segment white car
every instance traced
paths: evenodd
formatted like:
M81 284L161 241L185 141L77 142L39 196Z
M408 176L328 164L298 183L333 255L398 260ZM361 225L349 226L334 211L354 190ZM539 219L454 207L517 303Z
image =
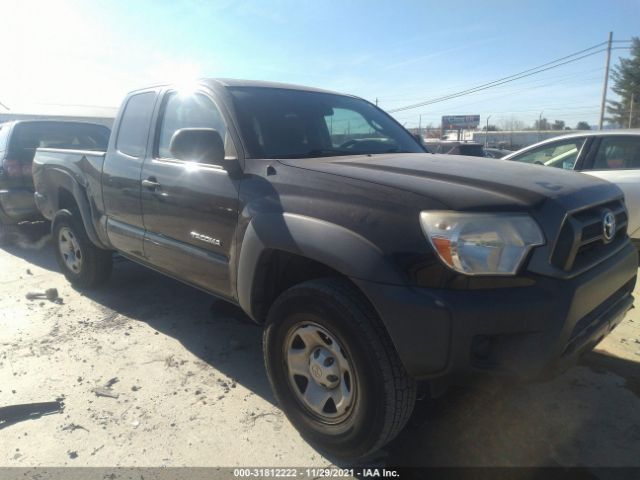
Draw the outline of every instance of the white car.
M640 249L640 129L630 129L629 130L589 131L552 138L530 146L502 158L503 159L560 168L575 170L607 180L619 186L624 193L629 215L627 231L635 245Z

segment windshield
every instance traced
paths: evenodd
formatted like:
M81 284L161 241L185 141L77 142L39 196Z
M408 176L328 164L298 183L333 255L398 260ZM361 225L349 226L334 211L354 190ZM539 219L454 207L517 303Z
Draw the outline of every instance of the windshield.
M329 93L258 87L231 87L230 91L233 96L242 135L252 158L302 158L338 155L351 155L393 153L424 153L425 151L408 132L387 115L373 105L361 99Z

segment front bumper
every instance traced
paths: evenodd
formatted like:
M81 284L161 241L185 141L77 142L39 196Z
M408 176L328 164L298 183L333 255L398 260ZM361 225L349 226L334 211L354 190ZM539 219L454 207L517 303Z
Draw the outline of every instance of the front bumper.
M22 221L26 221L40 219L41 217L34 200L34 194L33 189L25 188L0 189L0 218L3 223L17 223Z
M638 263L638 254L633 245L629 244L611 258L579 276L569 279L535 276L535 285L525 287L470 290L429 289L388 285L353 279L375 307L387 329L403 363L411 375L418 379L433 379L447 377L448 383L466 383L484 373L530 379L559 364L570 364L582 353L592 348L617 325L632 306Z

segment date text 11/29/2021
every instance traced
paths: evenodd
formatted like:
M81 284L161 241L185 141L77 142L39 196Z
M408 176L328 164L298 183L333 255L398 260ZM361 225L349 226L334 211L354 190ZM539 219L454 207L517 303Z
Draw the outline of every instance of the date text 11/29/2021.
M364 477L375 478L395 478L399 477L399 472L393 469L379 468L359 468L355 469L351 468L329 468L236 468L233 472L234 477L239 478L283 478L287 477L302 478L360 478Z

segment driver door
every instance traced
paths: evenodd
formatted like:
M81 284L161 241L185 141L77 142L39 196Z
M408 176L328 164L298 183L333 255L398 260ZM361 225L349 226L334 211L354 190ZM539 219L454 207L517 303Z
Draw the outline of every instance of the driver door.
M212 98L203 91L184 95L175 91L167 91L164 96L158 118L154 147L145 160L142 170L142 212L145 229L144 250L149 262L160 269L194 285L221 296L231 297L230 259L238 213L239 180L235 179L220 165L184 161L172 157L169 147L172 136L179 128L216 128L228 145L229 139L224 119Z

